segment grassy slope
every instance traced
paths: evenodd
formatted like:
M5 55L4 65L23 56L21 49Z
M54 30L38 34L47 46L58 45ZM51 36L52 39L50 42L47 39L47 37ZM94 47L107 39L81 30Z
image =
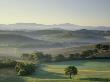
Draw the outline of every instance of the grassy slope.
M110 66L110 60L76 60L74 61L61 62L51 63L46 63L41 65L40 71L38 71L34 74L31 76L26 78L27 80L31 80L33 79L35 80L36 78L41 80L43 79L47 79L47 82L52 82L50 81L56 82L72 82L72 80L69 80L67 75L66 77L64 74L64 68L70 65L75 65L78 69L79 70L78 75L74 77L75 82L87 82L85 81L89 82L94 81L92 82L98 81L103 82L107 82L108 79L110 82L110 68L109 70ZM67 80L65 81L62 80ZM54 81L53 80L54 78ZM55 81L56 80L58 81Z
M33 75L25 77L19 77L14 74L16 73L11 72L11 69L5 69L0 71L0 82L74 82L72 81L77 82L108 82L110 81L109 77L110 79L110 60L75 60L73 61L60 62L52 63L45 63L41 64L39 71L35 71L37 72L33 74ZM64 75L64 68L68 66L69 65L75 65L78 69L79 70L78 75L74 77L74 81L72 78L72 80L68 79L68 76Z
M78 68L79 72L79 74L75 77L79 77L77 78L82 77L108 77L110 78L110 68L109 70L110 66L110 60L73 60L75 61L60 62L52 63L42 64L41 68L42 68L38 75L38 77L36 73L36 76L37 78L45 78L50 79L48 78L60 79L58 78L63 79L68 78L68 77L64 75L64 68L70 65L74 65ZM105 76L108 74L109 76ZM46 74L43 76L41 75ZM45 75L47 74L48 76Z

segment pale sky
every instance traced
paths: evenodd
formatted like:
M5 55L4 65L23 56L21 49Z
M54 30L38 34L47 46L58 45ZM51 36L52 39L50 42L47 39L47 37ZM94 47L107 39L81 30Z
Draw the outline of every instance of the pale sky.
M92 26L96 25L105 26L110 26L110 0L0 0L0 24L4 24L21 23L32 23L49 24L55 24L66 23L70 23L80 25L84 25L84 26L88 25L92 25Z

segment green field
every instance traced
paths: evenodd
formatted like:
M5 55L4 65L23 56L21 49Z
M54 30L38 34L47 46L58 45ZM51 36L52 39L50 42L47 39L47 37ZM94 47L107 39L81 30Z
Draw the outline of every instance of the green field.
M110 60L108 59L99 59L101 60L97 59L98 60L94 59L95 60L80 60L68 61L64 62L48 63L42 63L39 68L39 70L36 70L36 71L33 75L24 77L20 77L16 76L14 72L11 72L11 69L6 69L0 70L0 82L110 82ZM78 71L78 75L74 76L72 80L70 80L68 76L64 75L64 68L65 68L70 65L73 65L77 67L79 72Z

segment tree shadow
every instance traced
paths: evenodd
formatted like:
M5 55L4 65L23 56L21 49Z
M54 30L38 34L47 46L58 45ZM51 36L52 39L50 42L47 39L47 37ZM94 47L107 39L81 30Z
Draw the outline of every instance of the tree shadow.
M16 77L12 76L14 77L10 76L7 77L5 76L1 77L0 78L0 82L25 82L25 80L23 78L15 76Z
M63 74L49 71L45 69L46 65L40 65L39 67L33 75L29 76L29 77L33 78L44 79L66 79L67 77Z
M110 80L109 78L80 78L80 80L84 80L95 81L105 82L109 82Z
M56 70L55 72L51 71L48 71L48 65L59 65L58 68L61 68L59 67L60 65L62 69L62 65L66 66L67 67L69 65L75 65L77 68L77 66L81 66L90 61L95 62L99 61L100 60L94 59L92 60L79 60L75 61L77 60L70 62L72 61L66 61L66 63L64 62L58 62L46 63L40 64L39 67L33 75L29 76L29 77L33 78L44 79L66 79L70 78L65 75L61 73L57 73ZM83 80L93 80L93 81L97 80L101 81L102 80L106 80L108 79L96 78L80 78ZM103 60L102 60L101 61L105 61ZM56 66L55 70L56 68L57 68Z
M44 70L40 69L42 70L36 71L36 73L35 73L31 76L29 77L33 78L46 79L64 79L68 78L64 75L60 73L51 72Z

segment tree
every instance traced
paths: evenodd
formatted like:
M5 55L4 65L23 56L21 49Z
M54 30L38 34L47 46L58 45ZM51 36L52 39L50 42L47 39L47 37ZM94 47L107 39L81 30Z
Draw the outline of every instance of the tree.
M48 54L47 53L44 57L44 62L48 62L52 61L52 56Z
M26 53L23 53L21 57L23 60L29 60L30 58L30 54Z
M75 58L75 54L69 54L69 55L68 59L71 60L73 60Z
M96 49L98 49L101 50L99 49L105 50L109 50L110 49L110 45L106 45L98 44L96 45Z
M74 66L70 66L66 68L65 69L65 73L67 76L68 74L71 80L72 76L73 75L77 75L78 71L76 67Z
M110 46L108 45L103 45L103 50L109 50L110 48Z
M94 49L92 50L94 54L98 53L98 50L96 49Z
M94 53L93 50L85 50L87 51L83 51L81 55L82 58L85 58L92 57Z
M9 59L5 59L7 60L1 60L0 63L0 68L14 68L17 62L15 60Z
M54 57L55 61L64 61L65 59L64 55L60 54Z
M37 53L33 53L31 56L31 60L36 61L42 61L43 57L44 59L44 54L41 52L35 52Z
M72 60L78 58L80 58L80 54L79 53L75 53L73 54L69 54L68 60Z
M28 63L18 62L15 67L15 68L17 75L22 76L32 74L34 72L35 72L36 67L35 64L31 63Z
M98 44L94 47L99 50L102 49L103 45L102 44Z

